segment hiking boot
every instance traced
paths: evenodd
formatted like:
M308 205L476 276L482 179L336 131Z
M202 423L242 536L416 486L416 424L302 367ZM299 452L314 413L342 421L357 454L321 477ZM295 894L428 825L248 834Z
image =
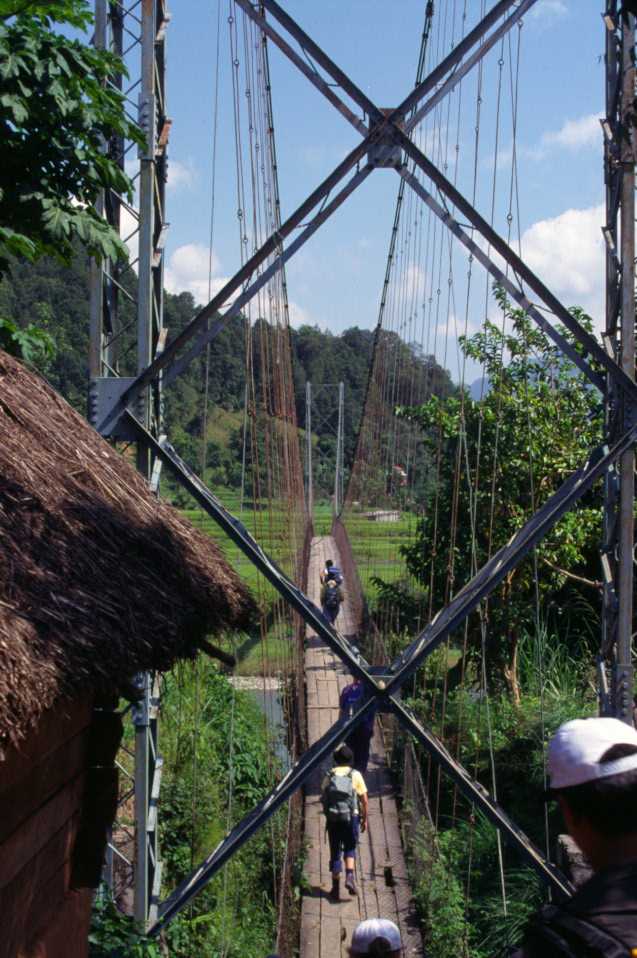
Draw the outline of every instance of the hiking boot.
M329 894L330 901L337 903L340 901L340 878L333 878L331 890Z
M354 896L357 894L357 890L354 879L353 875L351 875L346 877L345 886L351 895Z

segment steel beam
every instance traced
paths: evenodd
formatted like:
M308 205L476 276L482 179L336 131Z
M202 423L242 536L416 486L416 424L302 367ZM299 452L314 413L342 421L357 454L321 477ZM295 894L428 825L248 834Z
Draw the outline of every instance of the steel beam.
M349 645L327 622L313 603L298 589L266 554L238 519L232 516L169 446L154 439L128 411L125 418L137 431L141 441L146 442L171 470L177 479L242 550L277 590L367 687L372 698L351 719L352 729L367 713L373 701L386 700L407 724L449 767L444 748L430 733L423 731L414 718L405 714L395 696L433 650L491 593L512 567L520 561L563 515L637 438L637 424L610 450L605 447L596 450L584 467L568 479L543 507L477 574L432 621L391 667L392 676L388 681L376 680L362 664ZM301 761L261 805L246 817L196 871L182 883L168 905L160 906L158 919L151 929L153 935L188 902L235 851L306 778L338 739L350 731L350 725L337 723ZM454 764L453 775L465 791L502 830L504 837L513 842L530 865L555 887L568 891L568 886L522 834L462 767Z
M495 30L485 39L481 43L478 49L452 73L436 92L422 105L418 107L406 123L404 128L406 133L410 133L439 102L447 95L454 90L457 85L473 68L511 29L515 24L519 24L522 18L534 4L537 0L523 0L515 11ZM485 28L484 20L475 28L480 38L484 36ZM459 48L455 48L451 55L457 61ZM424 91L417 88L419 99L425 95ZM449 72L453 66L447 65L444 72ZM469 46L475 45L476 39L470 41ZM404 112L404 105L400 109ZM431 88L430 82L427 88ZM469 33L467 40L471 37Z
M343 661L354 675L366 682L374 691L378 685L371 675L360 663L356 654L352 652L350 644L324 617L321 611L288 577L264 551L240 520L233 516L180 457L166 440L158 441L128 410L122 419L135 430L140 441L145 443L157 458L161 459L177 480L241 550L287 602L296 610L303 619Z
M223 306L251 277L270 256L279 254L283 240L302 224L312 211L364 157L370 145L376 141L378 134L373 133L352 150L349 154L260 248L219 292L167 346L160 356L155 359L146 370L139 374L112 409L110 413L97 427L102 435L109 435L117 421L129 405L133 404L147 386L170 364L185 345L198 333L205 331L206 324ZM206 340L199 339L202 348Z
M166 121L165 72L165 0L141 0L133 11L115 0L96 0L95 45L122 57L129 52L128 60L134 62L133 80L127 94L139 89L138 123L145 136L145 144L139 148L138 209L133 209L115 192L106 190L96 207L116 231L120 232L121 207L125 205L137 220L137 226L127 241L137 236L139 247L135 296L131 296L121 285L121 276L129 267L107 261L91 264L90 339L89 353L90 395L98 397L100 387L111 385L103 380L118 376L117 353L124 330L119 319L119 294L127 295L135 307L136 355L138 373L144 371L161 347L163 339L163 232L165 228L164 199L166 168L166 135L162 136ZM152 675L138 676L144 693L141 707L135 709L135 830L134 909L136 919L144 928L148 920L159 868L155 802L152 795L153 782L158 783L157 713ZM155 378L138 396L141 402L138 412L149 430L157 432L161 429L161 378ZM153 462L147 446L142 444L137 449L137 465L146 479L151 480ZM124 170L126 145L120 137L104 145L114 161ZM113 87L123 93L123 74L116 74L109 80ZM131 37L129 51L124 50L124 36ZM91 405L88 416L95 423Z
M492 248L509 264L520 283L525 282L563 324L591 358L601 364L607 372L618 380L622 389L637 401L637 387L571 314L501 237L409 138L399 124L407 111L415 108L420 101L466 54L514 4L508 0L498 3L466 38L407 96L400 105L385 116L354 83L342 82L344 74L336 65L278 5L275 0L263 0L262 4L329 74L362 109L375 119L377 132L400 146L411 159L466 218ZM604 380L532 305L521 289L507 279L503 273L464 232L449 213L445 210L425 191L433 203L432 208L452 229L465 245L473 244L473 252L499 281L505 281L510 294L521 304L528 304L529 314L600 390L604 390ZM462 76L477 64L495 42L507 33L536 0L523 0L516 9L468 60L458 72ZM418 111L420 120L461 78L452 76L434 96ZM248 0L241 0L241 6L254 21L262 25L263 18ZM419 184L422 199L424 188L414 176L410 185ZM308 78L321 89L313 73ZM401 176L410 175L406 170L400 169Z
M533 547L581 497L637 440L637 424L630 429L610 448L602 446L595 449L584 466L569 477L535 514L524 525L477 573L431 621L409 647L392 663L391 670L396 675L387 685L389 695L401 687L405 680L414 674L427 656L444 641L493 590L513 567L527 555Z
M347 724L334 726L285 778L277 790L244 820L162 908L152 930L155 934L195 893L312 770L341 736L355 726L378 699L388 701L404 723L446 763L444 749L393 697L435 647L484 600L508 572L617 458L626 455L637 438L634 416L637 388L628 374L580 327L569 313L410 140L400 122L464 58L475 43L483 44L417 112L420 118L465 75L534 1L526 0L485 40L486 34L514 4L514 0L503 0L397 108L387 114L377 108L273 0L260 0L265 7L370 118L371 129L360 143L190 324L150 366L140 373L102 425L107 432L117 418L123 416L150 450L169 467L200 504L231 537L289 603L366 686L372 697ZM561 321L622 394L626 412L619 437L611 449L600 450L556 492L548 502L437 616L393 665L393 674L386 685L372 676L353 655L348 643L323 619L319 611L274 564L237 520L233 518L187 467L166 442L160 442L126 409L176 356L220 308L273 255L279 257L268 269L284 261L283 241L373 146L400 147L508 264ZM520 840L514 826L508 831L494 803L488 812L533 866L555 887L568 890L524 839ZM512 284L530 314L575 362L599 386L601 378L543 318L519 289ZM342 103L313 69L301 70L362 133L355 115ZM451 769L479 805L486 796L462 769ZM459 237L465 231L425 189L430 204ZM299 65L300 57L279 37L281 50ZM419 180L401 167L400 174L412 178L411 186L424 198ZM488 257L481 261L498 279L504 275ZM244 0L237 1L259 23L259 14ZM201 335L195 353L206 343Z
M509 277L493 260L464 230L450 212L437 201L412 172L404 165L399 172L400 176L440 219L472 255L525 311L544 333L552 339L558 347L584 374L601 392L604 388L604 379L589 364L583 356L546 318L529 300L519 285L512 281ZM577 322L571 317L572 323Z
M366 165L353 176L336 196L320 210L298 236L286 247L281 249L278 255L263 272L259 273L256 279L244 289L228 309L211 324L205 328L187 353L172 360L163 372L163 382L166 387L186 370L188 365L201 354L202 349L217 336L231 318L239 314L241 310L256 294L312 236L325 221L329 218L372 172L373 167Z
M575 890L558 868L548 861L542 853L490 795L484 787L471 776L449 752L433 733L422 725L411 710L403 703L392 696L389 700L391 708L405 729L413 735L454 783L467 800L475 806L500 832L509 845L519 853L526 864L532 868L544 883L549 885L559 896L570 896Z
M606 242L606 327L604 339L610 354L629 378L635 379L635 140L634 129L635 67L635 23L633 15L619 10L617 0L607 0L605 17L606 31L606 117L603 124L604 135L606 201L606 222L603 232ZM633 612L635 459L634 450L626 450L613 474L608 474L604 491L604 537L602 561L604 588L600 666L600 708L603 714L613 715L632 725L634 672L632 661ZM619 389L612 377L607 377L605 404L605 428L612 438L637 419L635 407Z
M568 330L590 358L601 365L607 373L613 377L630 401L637 404L637 385L608 355L591 334L581 326L557 298L510 247L440 171L398 127L394 126L393 130L395 137L407 154L456 209L460 211L485 240L509 265L520 283L524 282ZM598 388L603 389L603 380L590 369L586 374ZM556 342L557 333L549 323L544 330ZM441 217L450 224L456 222L446 210Z

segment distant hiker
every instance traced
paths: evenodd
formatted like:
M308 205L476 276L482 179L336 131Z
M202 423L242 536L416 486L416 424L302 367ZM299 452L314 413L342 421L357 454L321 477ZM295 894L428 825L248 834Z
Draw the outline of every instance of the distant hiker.
M331 559L327 559L325 562L325 566L320 574L320 580L322 584L326 583L328 579L333 579L339 587L343 582L343 574L339 567L335 565Z
M340 606L344 599L342 591L339 585L335 580L330 578L326 580L321 589L320 598L323 613L330 623L334 623L339 612Z
M637 953L637 730L615 718L591 718L565 722L549 742L548 757L550 793L559 803L568 831L592 867L593 875L563 904L542 908L528 926L521 948L513 953L513 958L626 958Z
M355 856L359 833L366 830L368 807L367 789L362 775L352 767L353 753L347 745L341 743L334 752L334 766L324 778L321 792L330 849L330 868L332 876L331 901L340 901L340 879L342 867L341 858L344 854L346 874L345 886L352 896L357 893L354 877Z
M346 743L353 751L353 765L362 775L366 774L369 757L371 738L373 737L375 713L373 708L346 739ZM346 719L351 717L366 697L366 692L364 684L360 679L354 679L354 681L343 688L340 697L340 717Z
M399 958L402 950L402 943L399 930L395 923L388 919L380 918L372 918L361 921L353 932L349 951L350 955L368 955L374 958Z

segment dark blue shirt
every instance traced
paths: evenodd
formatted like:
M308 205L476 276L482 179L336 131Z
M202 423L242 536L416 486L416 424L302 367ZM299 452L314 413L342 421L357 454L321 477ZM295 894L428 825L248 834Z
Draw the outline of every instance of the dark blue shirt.
M367 697L364 685L361 681L356 681L346 686L343 690L340 697L340 703L341 717L349 718L357 710L360 705ZM376 709L374 707L357 728L363 730L367 734L373 734L374 721Z

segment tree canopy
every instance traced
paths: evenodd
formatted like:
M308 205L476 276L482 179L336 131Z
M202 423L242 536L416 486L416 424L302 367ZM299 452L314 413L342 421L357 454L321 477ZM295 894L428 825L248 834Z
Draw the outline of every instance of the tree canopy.
M57 24L82 30L91 23L91 11L85 0L64 0L54 3L4 2L0 2L0 135L3 145L3 162L0 168L0 276L8 269L11 254L33 260L46 252L68 263L72 257L76 238L95 256L126 257L126 250L117 233L104 221L97 208L100 191L107 187L130 197L130 180L115 160L103 150L107 142L123 138L143 143L138 127L127 118L122 95L108 82L115 72L125 72L122 62L107 51L97 49L52 29Z
M429 446L438 452L439 476L435 491L418 523L415 539L403 549L409 571L428 591L427 602L434 612L471 578L473 572L510 539L529 517L587 457L589 450L601 440L602 412L598 395L573 365L521 310L513 309L500 290L496 294L508 325L486 322L480 332L460 342L465 355L483 366L489 387L481 401L473 400L467 392L443 397L433 396L421 407L401 410L401 414L418 423ZM520 633L534 628L538 602L546 611L547 602L574 583L595 601L597 550L601 532L601 512L589 493L574 510L566 514L529 557L509 573L485 610L489 656L495 670L517 696L516 658ZM475 615L471 631L476 643L480 643L480 618ZM579 322L590 330L592 321L579 310L574 311ZM542 572L535 576L535 562Z

